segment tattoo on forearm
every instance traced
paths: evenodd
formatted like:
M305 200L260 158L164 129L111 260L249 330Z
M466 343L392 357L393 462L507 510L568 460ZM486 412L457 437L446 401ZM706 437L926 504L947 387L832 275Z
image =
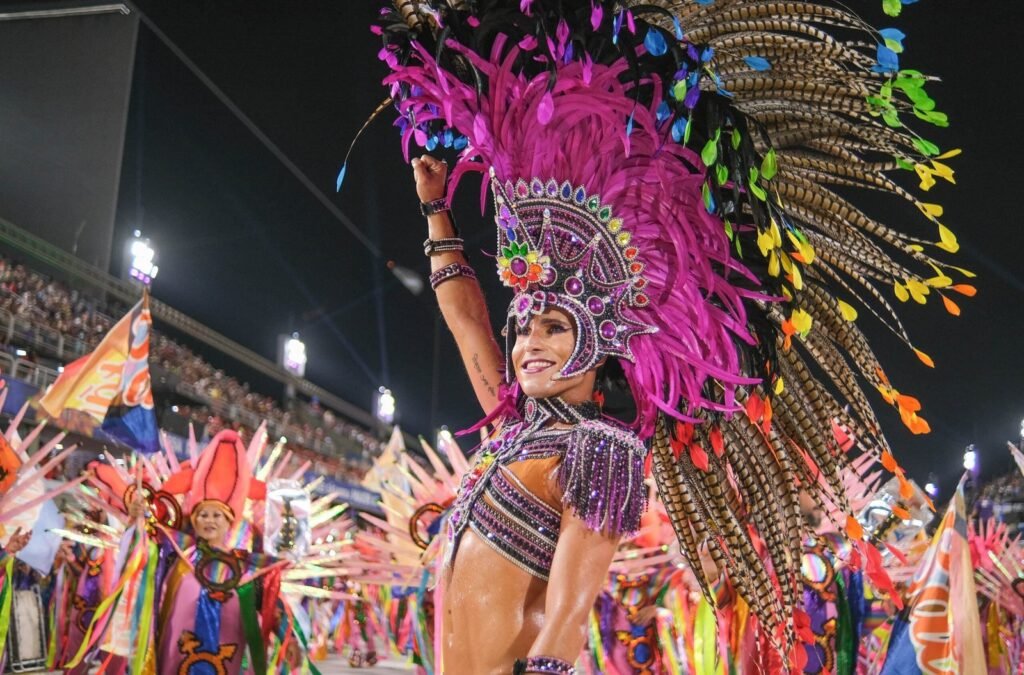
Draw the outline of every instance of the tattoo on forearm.
M471 356L471 361L481 381L484 385L487 391L493 396L498 396L495 388L489 381L484 373L479 361L479 355L475 353Z

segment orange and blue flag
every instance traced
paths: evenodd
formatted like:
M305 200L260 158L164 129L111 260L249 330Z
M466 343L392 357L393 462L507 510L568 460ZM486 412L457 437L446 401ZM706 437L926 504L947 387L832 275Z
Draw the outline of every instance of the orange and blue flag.
M967 526L963 479L961 481L909 588L907 606L896 619L889 638L887 653L881 675L980 675L986 672L973 574L967 538Z
M93 352L71 363L39 401L40 409L56 420L66 411L76 411L92 423L94 436L109 438L144 453L153 453L159 449L158 432L154 409L148 361L152 322L147 293L107 334Z

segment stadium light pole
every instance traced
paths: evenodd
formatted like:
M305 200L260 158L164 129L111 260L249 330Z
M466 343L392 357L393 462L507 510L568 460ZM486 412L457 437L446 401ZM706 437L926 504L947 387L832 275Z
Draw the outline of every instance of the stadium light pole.
M142 236L141 231L135 230L132 237L127 241L126 276L129 280L147 287L151 286L159 271L159 267L156 263L156 251L149 239Z
M374 409L377 418L383 425L389 425L393 423L396 417L397 411L397 403L395 397L389 389L381 385L375 394Z
M963 468L967 471L971 473L973 477L976 477L979 472L979 457L975 444L968 445L963 455Z
M298 332L294 332L290 335L278 335L277 363L286 371L298 379L304 378L308 357L305 343L300 338ZM285 385L285 399L290 401L296 398L296 388L294 380L290 380Z

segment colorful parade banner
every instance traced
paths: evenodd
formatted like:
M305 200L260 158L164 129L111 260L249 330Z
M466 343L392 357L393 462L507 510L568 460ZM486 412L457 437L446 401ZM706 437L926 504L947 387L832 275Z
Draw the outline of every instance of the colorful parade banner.
M67 411L75 411L99 428L94 430L95 436L105 436L145 453L156 453L159 448L157 425L154 410L148 362L152 323L147 292L138 304L113 327L93 352L66 366L63 373L38 402L41 408L51 418L58 419Z
M967 537L967 526L963 479L962 479L924 557L909 589L907 607L894 622L881 675L969 675L986 672L975 587Z

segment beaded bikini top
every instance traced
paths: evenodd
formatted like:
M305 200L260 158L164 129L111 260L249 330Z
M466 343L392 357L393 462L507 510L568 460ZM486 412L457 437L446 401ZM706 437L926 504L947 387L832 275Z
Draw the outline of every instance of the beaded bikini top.
M499 554L533 576L547 580L560 530L562 512L533 493L508 466L523 461L558 457L557 479L563 502L594 531L623 535L637 531L646 502L642 467L646 449L636 436L610 420L602 419L598 407L591 403L575 406L558 399L526 399L522 421L507 425L500 435L480 447L474 467L462 478L459 493L446 519L446 566L453 562L461 537L468 527ZM548 425L555 421L574 425L569 428L553 428Z

